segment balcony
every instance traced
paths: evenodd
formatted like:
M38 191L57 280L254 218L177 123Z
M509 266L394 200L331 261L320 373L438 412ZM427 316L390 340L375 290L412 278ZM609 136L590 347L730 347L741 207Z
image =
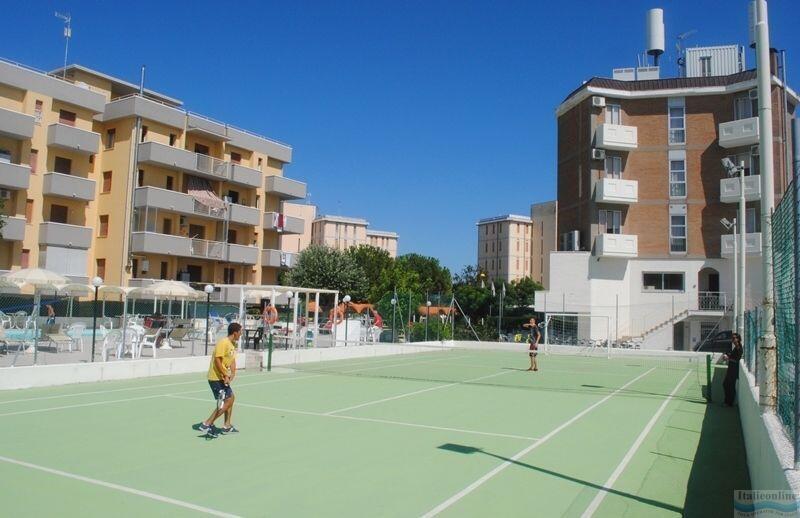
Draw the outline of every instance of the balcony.
M34 130L35 118L26 114L8 109L0 108L0 135L18 140L23 140L32 138Z
M0 230L0 236L3 240L10 241L21 241L24 239L26 224L26 219L19 217L8 216L3 219L3 226Z
M237 164L233 163L231 165L231 176L230 181L239 184L250 187L261 188L262 172L257 170Z
M0 162L0 188L15 190L21 190L28 189L30 182L30 167L26 165L22 165L5 162Z
M260 212L258 208L250 207L243 205L229 203L230 219L231 222L239 223L252 226L258 226L260 222Z
M39 228L39 244L51 246L82 249L86 249L90 248L92 241L92 230L90 227L51 222L42 222Z
M95 200L95 194L96 182L89 179L62 173L51 172L43 175L43 194L47 195L79 200L90 201Z
M599 234L596 239L595 244L595 256L600 257L610 257L633 258L637 257L638 253L638 239L636 235L614 234Z
M747 233L745 236L746 254L756 256L761 254L762 245L761 232L757 233ZM738 236L735 244L733 234L726 234L721 236L721 255L724 257L732 258L735 248L738 252Z
M282 200L302 199L306 197L306 190L307 188L305 183L280 176L267 176L265 183L265 190L268 195L273 195Z
M608 150L613 150L626 151L636 149L638 145L638 134L637 127L611 124L606 123L598 126L596 130L595 143L595 147Z
M97 133L58 123L48 126L48 145L65 149L84 154L91 155L99 152L100 140L100 135Z
M190 151L154 142L146 142L139 145L138 158L139 163L146 163L187 172L194 175L216 180L229 180L230 176L229 163L210 156L194 153Z
M719 145L724 148L733 148L743 146L754 145L759 143L759 121L758 117L751 117L751 118L736 120L719 124Z
M226 211L214 208L199 202L192 195L155 187L147 186L136 188L133 205L138 208L146 207L159 209L186 215L194 215L216 220L224 220L226 216ZM260 211L256 208L230 203L228 207L230 213L229 217L231 222L254 226L258 226L260 222Z
M132 232L132 252L137 253L148 253L186 257L225 260L225 243L200 239L149 232Z
M740 189L741 181L739 177L720 179L720 200L724 203L738 203L740 199ZM745 201L751 201L761 200L761 182L760 175L744 176L745 194Z
M279 227L279 222L276 223L276 219L279 214L274 212L265 212L263 219L263 229L274 231L285 234L304 234L304 220L301 218L283 215L283 226Z
M160 102L135 94L118 98L106 104L102 120L106 122L128 117L139 116L146 119L164 124L171 127L183 129L185 122L186 116L185 112L181 110Z
M244 245L232 244L228 244L228 253L227 262L234 263L254 265L258 263L259 250L257 247Z
M298 254L272 249L265 249L261 251L261 263L263 267L286 268L293 267L297 259Z
M626 180L610 178L603 178L597 183L595 193L595 201L599 203L632 204L638 202L638 182L634 180Z

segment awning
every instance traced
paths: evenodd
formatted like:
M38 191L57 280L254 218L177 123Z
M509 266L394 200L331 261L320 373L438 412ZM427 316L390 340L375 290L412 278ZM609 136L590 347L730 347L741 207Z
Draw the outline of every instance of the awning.
M193 176L187 176L187 192L199 203L219 212L223 212L226 208L226 203L214 193L208 180Z

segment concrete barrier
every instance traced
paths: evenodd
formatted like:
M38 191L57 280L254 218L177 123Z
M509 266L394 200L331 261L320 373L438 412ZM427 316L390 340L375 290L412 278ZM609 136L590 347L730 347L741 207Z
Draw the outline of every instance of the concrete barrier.
M4 390L65 385L68 384L130 379L156 376L206 372L210 363L210 356L198 356L194 357L127 360L122 361L87 363L45 365L5 368L0 370L0 390ZM237 356L237 365L245 366L245 355L240 352Z
M793 447L777 415L771 412L762 413L759 403L759 391L754 379L742 361L740 367L740 374L737 385L737 392L739 411L746 451L748 468L752 490L792 490L796 498L800 497L800 474L793 469Z

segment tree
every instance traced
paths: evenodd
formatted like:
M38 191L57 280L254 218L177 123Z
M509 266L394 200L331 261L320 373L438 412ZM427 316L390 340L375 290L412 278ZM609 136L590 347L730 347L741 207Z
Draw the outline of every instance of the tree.
M344 252L325 246L311 246L299 253L294 269L290 270L283 280L286 284L299 287L317 288L337 290L342 294L349 294L354 301L366 299L368 286L365 274L363 270L352 257Z
M412 291L433 293L438 292L445 293L450 292L452 285L452 279L449 269L441 266L438 259L432 257L428 257L413 253L398 257L395 261L395 268L408 276L408 274L416 274L416 286L408 286Z
M384 295L386 291L382 286L385 272L393 267L394 261L387 251L370 245L361 245L347 249L346 254L363 270L368 285L366 297L369 301L377 301Z

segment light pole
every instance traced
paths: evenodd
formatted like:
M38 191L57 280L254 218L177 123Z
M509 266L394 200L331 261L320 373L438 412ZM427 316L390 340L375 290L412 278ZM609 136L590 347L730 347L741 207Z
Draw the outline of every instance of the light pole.
M739 175L740 183L738 225L739 225L738 240L738 249L739 257L737 266L738 284L739 288L737 308L737 332L744 340L744 315L746 303L746 211L745 184L745 165L742 160L738 166L727 158L723 158L722 164L730 178ZM734 253L737 253L737 246L734 246ZM734 239L736 242L736 235Z
M213 285L207 284L204 288L207 297L206 306L206 331L205 336L205 355L208 355L209 337L211 331L210 328L210 297L214 290Z
M392 322L392 343L395 343L396 339L395 331L396 317L396 310L397 300L394 296L390 302L392 306L392 311L393 315Z
M287 304L286 327L286 350L289 346L289 316L291 312L291 301L294 296L294 294L291 290L286 292L287 298Z
M345 305L345 311L344 315L345 325L345 346L347 346L348 340L348 317L349 303L352 298L348 295L343 296L343 302Z
M426 312L425 333L425 340L427 343L428 339L428 323L429 319L431 302L430 300L426 300ZM426 293L426 299L428 298Z
M96 341L97 307L97 303L99 287L103 285L103 279L97 276L92 279L92 284L94 288L93 315L92 343L91 362L94 362L95 351Z
M738 277L739 273L738 268L737 237L736 218L734 218L732 223L727 218L723 218L720 222L727 229L732 231L733 237L733 248L734 266L733 270L734 292L734 327L738 333L739 325L739 299L738 292L739 294Z

